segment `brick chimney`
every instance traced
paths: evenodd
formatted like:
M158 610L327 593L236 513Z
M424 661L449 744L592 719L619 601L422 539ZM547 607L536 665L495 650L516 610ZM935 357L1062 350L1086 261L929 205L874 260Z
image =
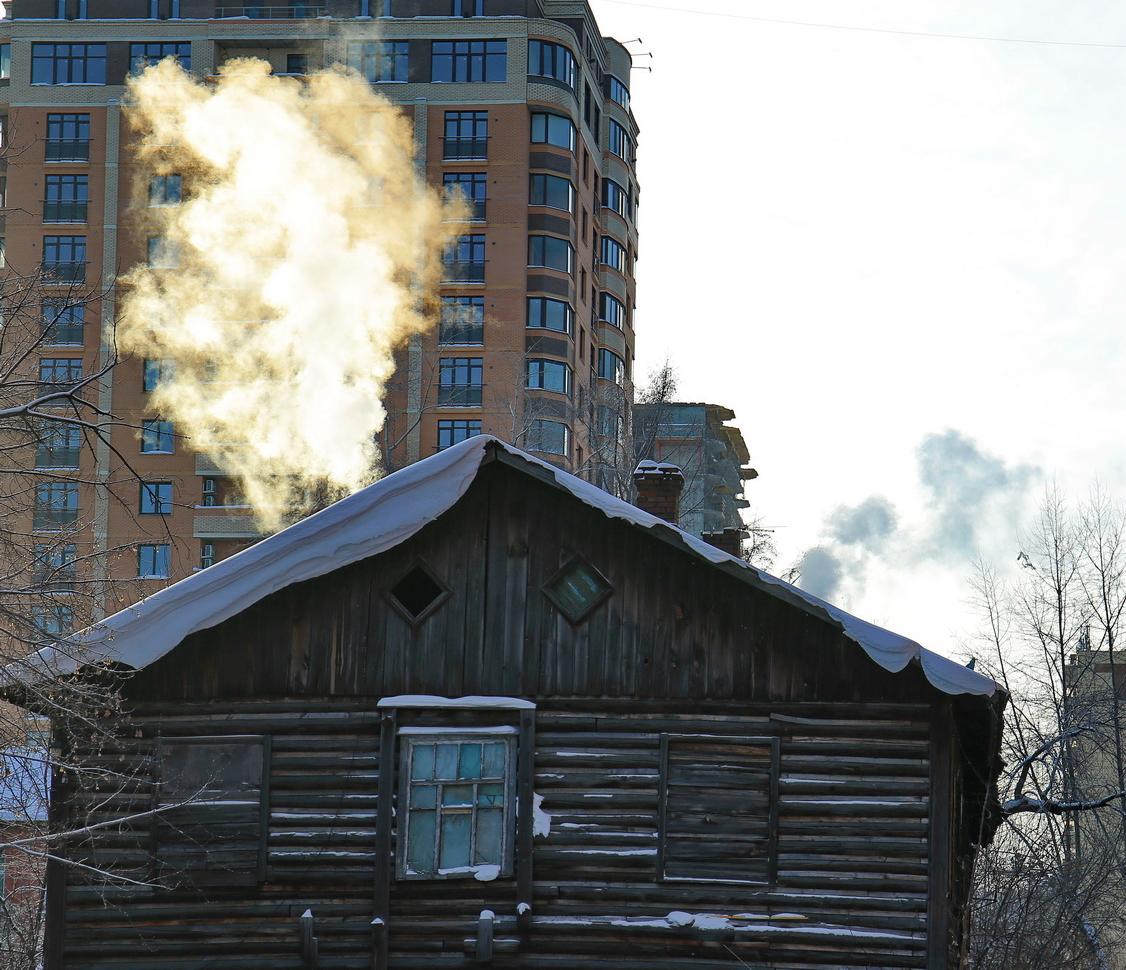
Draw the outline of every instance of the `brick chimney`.
M733 556L742 558L742 543L747 533L744 529L736 527L730 527L722 530L701 533L703 539L708 543Z
M675 525L679 524L680 498L684 483L684 478L679 466L646 460L639 463L633 474L637 496L635 504L640 508Z

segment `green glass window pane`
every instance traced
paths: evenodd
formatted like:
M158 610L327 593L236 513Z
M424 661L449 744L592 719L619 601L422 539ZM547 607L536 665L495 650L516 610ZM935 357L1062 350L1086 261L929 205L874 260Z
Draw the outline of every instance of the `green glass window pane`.
M504 784L480 784L478 787L478 806L488 806L503 807L504 803Z
M580 560L570 562L563 572L552 580L548 589L551 597L559 608L574 622L586 614L589 609L610 591L610 586L590 565Z
M503 809L480 809L477 814L477 836L475 852L474 865L494 864L502 865L502 841Z
M409 816L407 866L409 872L427 874L434 872L435 811L410 811Z
M482 777L489 778L500 778L504 776L506 744L502 742L489 742L484 745L482 772Z
M462 744L460 748L458 774L458 779L475 779L481 777L481 744Z
M437 790L436 786L424 785L411 786L410 795L410 806L412 809L417 808L435 808L437 803Z
M442 805L448 807L471 806L473 799L473 785L447 785L443 787L442 798Z
M456 779L457 775L458 744L446 743L437 745L436 770L436 778L446 780Z
M434 776L435 752L434 745L416 745L412 746L411 767L411 778L417 780L431 780Z
M439 862L439 868L445 870L469 867L470 863L470 846L471 816L467 814L444 815L441 822L441 844Z

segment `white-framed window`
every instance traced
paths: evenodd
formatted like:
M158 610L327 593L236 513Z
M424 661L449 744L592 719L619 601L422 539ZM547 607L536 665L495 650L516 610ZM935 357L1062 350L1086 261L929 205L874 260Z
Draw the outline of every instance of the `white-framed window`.
M404 727L400 729L400 824L397 866L399 879L438 879L483 876L508 876L512 874L515 819L516 727L449 730Z

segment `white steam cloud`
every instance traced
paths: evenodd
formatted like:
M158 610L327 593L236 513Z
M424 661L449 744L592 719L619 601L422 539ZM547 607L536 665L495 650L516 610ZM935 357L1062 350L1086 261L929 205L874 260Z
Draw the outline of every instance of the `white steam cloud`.
M251 59L227 63L215 84L198 83L168 59L130 82L128 120L139 135L138 163L142 192L152 176L181 175L184 199L178 204L154 206L138 198L137 227L151 238L149 263L126 276L119 333L124 349L138 356L168 360L175 370L157 389L154 404L192 444L241 480L242 490L266 528L274 528L313 491L327 488L330 497L359 488L379 475L376 435L384 423L384 389L394 370L393 352L411 335L426 330L442 252L455 230L453 213L415 169L412 127L399 110L354 74L334 70L312 75L306 82L270 76L268 64Z

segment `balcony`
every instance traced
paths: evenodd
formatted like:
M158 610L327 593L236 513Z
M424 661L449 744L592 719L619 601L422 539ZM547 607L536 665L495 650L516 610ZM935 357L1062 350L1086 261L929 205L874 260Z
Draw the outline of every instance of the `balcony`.
M43 262L42 267L45 285L53 285L81 283L86 282L86 261L76 261L74 262Z
M315 5L294 4L283 6L260 6L256 5L232 7L216 7L215 15L216 19L240 18L272 20L292 20L315 19L326 15L327 7Z
M67 201L45 200L43 211L43 222L51 224L65 223L85 223L87 219L88 202L82 201Z
M438 402L440 406L457 407L481 407L483 385L466 385L447 384L438 386Z
M233 507L216 506L213 510L199 510L193 519L193 538L210 540L221 539L258 539L263 534L254 517L249 511L238 510Z
M443 160L485 160L488 156L488 138L465 138L444 138Z
M452 283L485 283L485 262L470 262L448 261L443 263L443 282Z
M484 341L484 327L482 323L441 323L439 331L439 344L444 346L451 345L481 345Z
M45 162L88 162L90 153L90 140L60 139L45 139Z

